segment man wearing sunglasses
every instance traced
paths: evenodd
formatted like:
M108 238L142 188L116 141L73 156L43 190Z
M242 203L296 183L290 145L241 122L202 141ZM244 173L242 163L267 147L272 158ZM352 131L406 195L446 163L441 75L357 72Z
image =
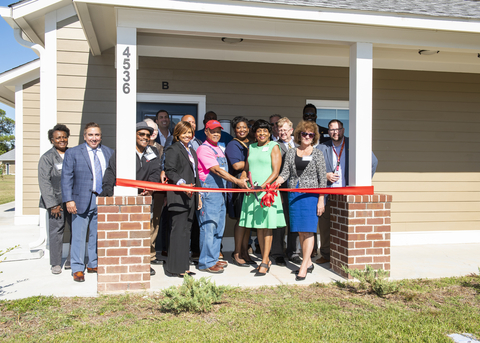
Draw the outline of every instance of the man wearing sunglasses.
M316 122L317 116L317 108L312 104L310 103L306 105L305 106L303 110L303 120ZM317 124L320 136L319 144L321 144L325 142L330 141L330 137L328 133L328 129Z
M327 177L327 187L344 187L349 185L348 173L349 153L349 138L344 136L344 130L343 123L339 120L334 119L329 122L328 126L328 130L331 140L317 146L323 153L326 165ZM321 257L315 262L321 264L330 262L330 203L328 195L325 198L325 211L319 220L319 227L321 247L320 249ZM376 169L378 160L372 151L372 179Z
M154 130L143 121L136 124L136 180L144 181L159 182L160 178L160 159L158 156L158 150L153 146L149 145L151 135ZM112 196L114 187L116 182L116 154L111 158L107 169L103 178L103 190L100 196ZM139 195L151 195L153 191L147 191L140 189L138 189Z

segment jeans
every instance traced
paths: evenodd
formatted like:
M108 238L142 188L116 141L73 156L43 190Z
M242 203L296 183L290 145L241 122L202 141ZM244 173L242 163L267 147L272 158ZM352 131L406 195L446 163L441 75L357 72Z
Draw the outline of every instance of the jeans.
M200 254L198 268L203 269L209 268L213 266L218 262L223 235L225 227L226 207L225 195L222 193L202 193L202 208L197 214L200 231ZM202 186L206 188L210 186Z
M72 234L71 257L71 262L72 274L81 271L82 273L85 269L85 265L84 261L85 255L85 250L87 231L90 227L89 233L88 250L88 268L97 268L97 212L96 197L92 192L91 196L90 203L85 213L81 214L72 214Z

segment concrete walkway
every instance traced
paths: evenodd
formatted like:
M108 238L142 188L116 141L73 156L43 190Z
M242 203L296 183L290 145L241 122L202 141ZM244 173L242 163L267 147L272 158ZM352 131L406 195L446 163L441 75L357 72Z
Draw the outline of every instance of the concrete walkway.
M70 271L64 271L59 275L51 275L49 262L48 249L43 257L38 258L39 254L29 254L29 243L37 240L39 233L39 227L31 225L27 226L13 226L14 210L14 203L0 205L0 250L20 244L19 248L3 256L8 259L0 264L0 295L0 300L23 298L38 295L73 296L96 296L96 274L86 274L84 283L73 282ZM454 244L450 245L437 245L392 247L391 264L392 268L391 275L392 279L418 278L434 278L465 275L471 273L477 273L480 265L480 244ZM210 277L218 284L248 287L253 287L283 285L306 285L316 282L330 282L343 279L325 267L316 265L313 273L308 275L305 281L297 282L291 271L297 269L296 265L288 263L286 267L272 266L270 273L263 277L255 277L250 272L252 268L237 267L231 263L223 274L217 275L201 272L192 267L191 271L197 272L196 278L204 276ZM153 266L157 273L151 280L151 291L154 292L172 285L178 285L182 284L182 279L164 276L163 266ZM230 257L231 253L225 252L225 256L231 261ZM32 259L18 260L30 256Z

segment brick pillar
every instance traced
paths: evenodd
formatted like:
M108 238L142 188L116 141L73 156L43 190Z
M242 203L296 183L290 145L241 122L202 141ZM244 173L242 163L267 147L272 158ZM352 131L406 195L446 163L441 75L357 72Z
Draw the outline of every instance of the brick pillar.
M333 271L347 278L346 274L342 269L342 264L351 269L364 269L367 264L376 269L390 270L390 226L391 216L390 212L392 196L388 195L374 194L376 195L331 195L331 228L330 249L331 267Z
M104 293L123 291L146 290L150 289L150 205L153 199L149 196L116 196L112 197L97 197L98 211L98 277L97 292Z

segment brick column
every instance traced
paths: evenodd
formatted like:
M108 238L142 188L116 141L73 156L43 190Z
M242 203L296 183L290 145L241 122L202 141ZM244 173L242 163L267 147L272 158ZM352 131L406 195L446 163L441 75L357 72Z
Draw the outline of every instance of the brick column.
M112 197L97 197L98 211L98 277L97 292L104 293L123 291L146 290L150 289L150 205L153 199L149 196L116 196Z
M376 269L390 270L390 226L391 216L390 212L392 196L388 195L374 194L376 195L331 195L331 222L330 251L331 267L333 271L347 278L346 274L342 269L343 265L351 269L364 269L367 264Z

